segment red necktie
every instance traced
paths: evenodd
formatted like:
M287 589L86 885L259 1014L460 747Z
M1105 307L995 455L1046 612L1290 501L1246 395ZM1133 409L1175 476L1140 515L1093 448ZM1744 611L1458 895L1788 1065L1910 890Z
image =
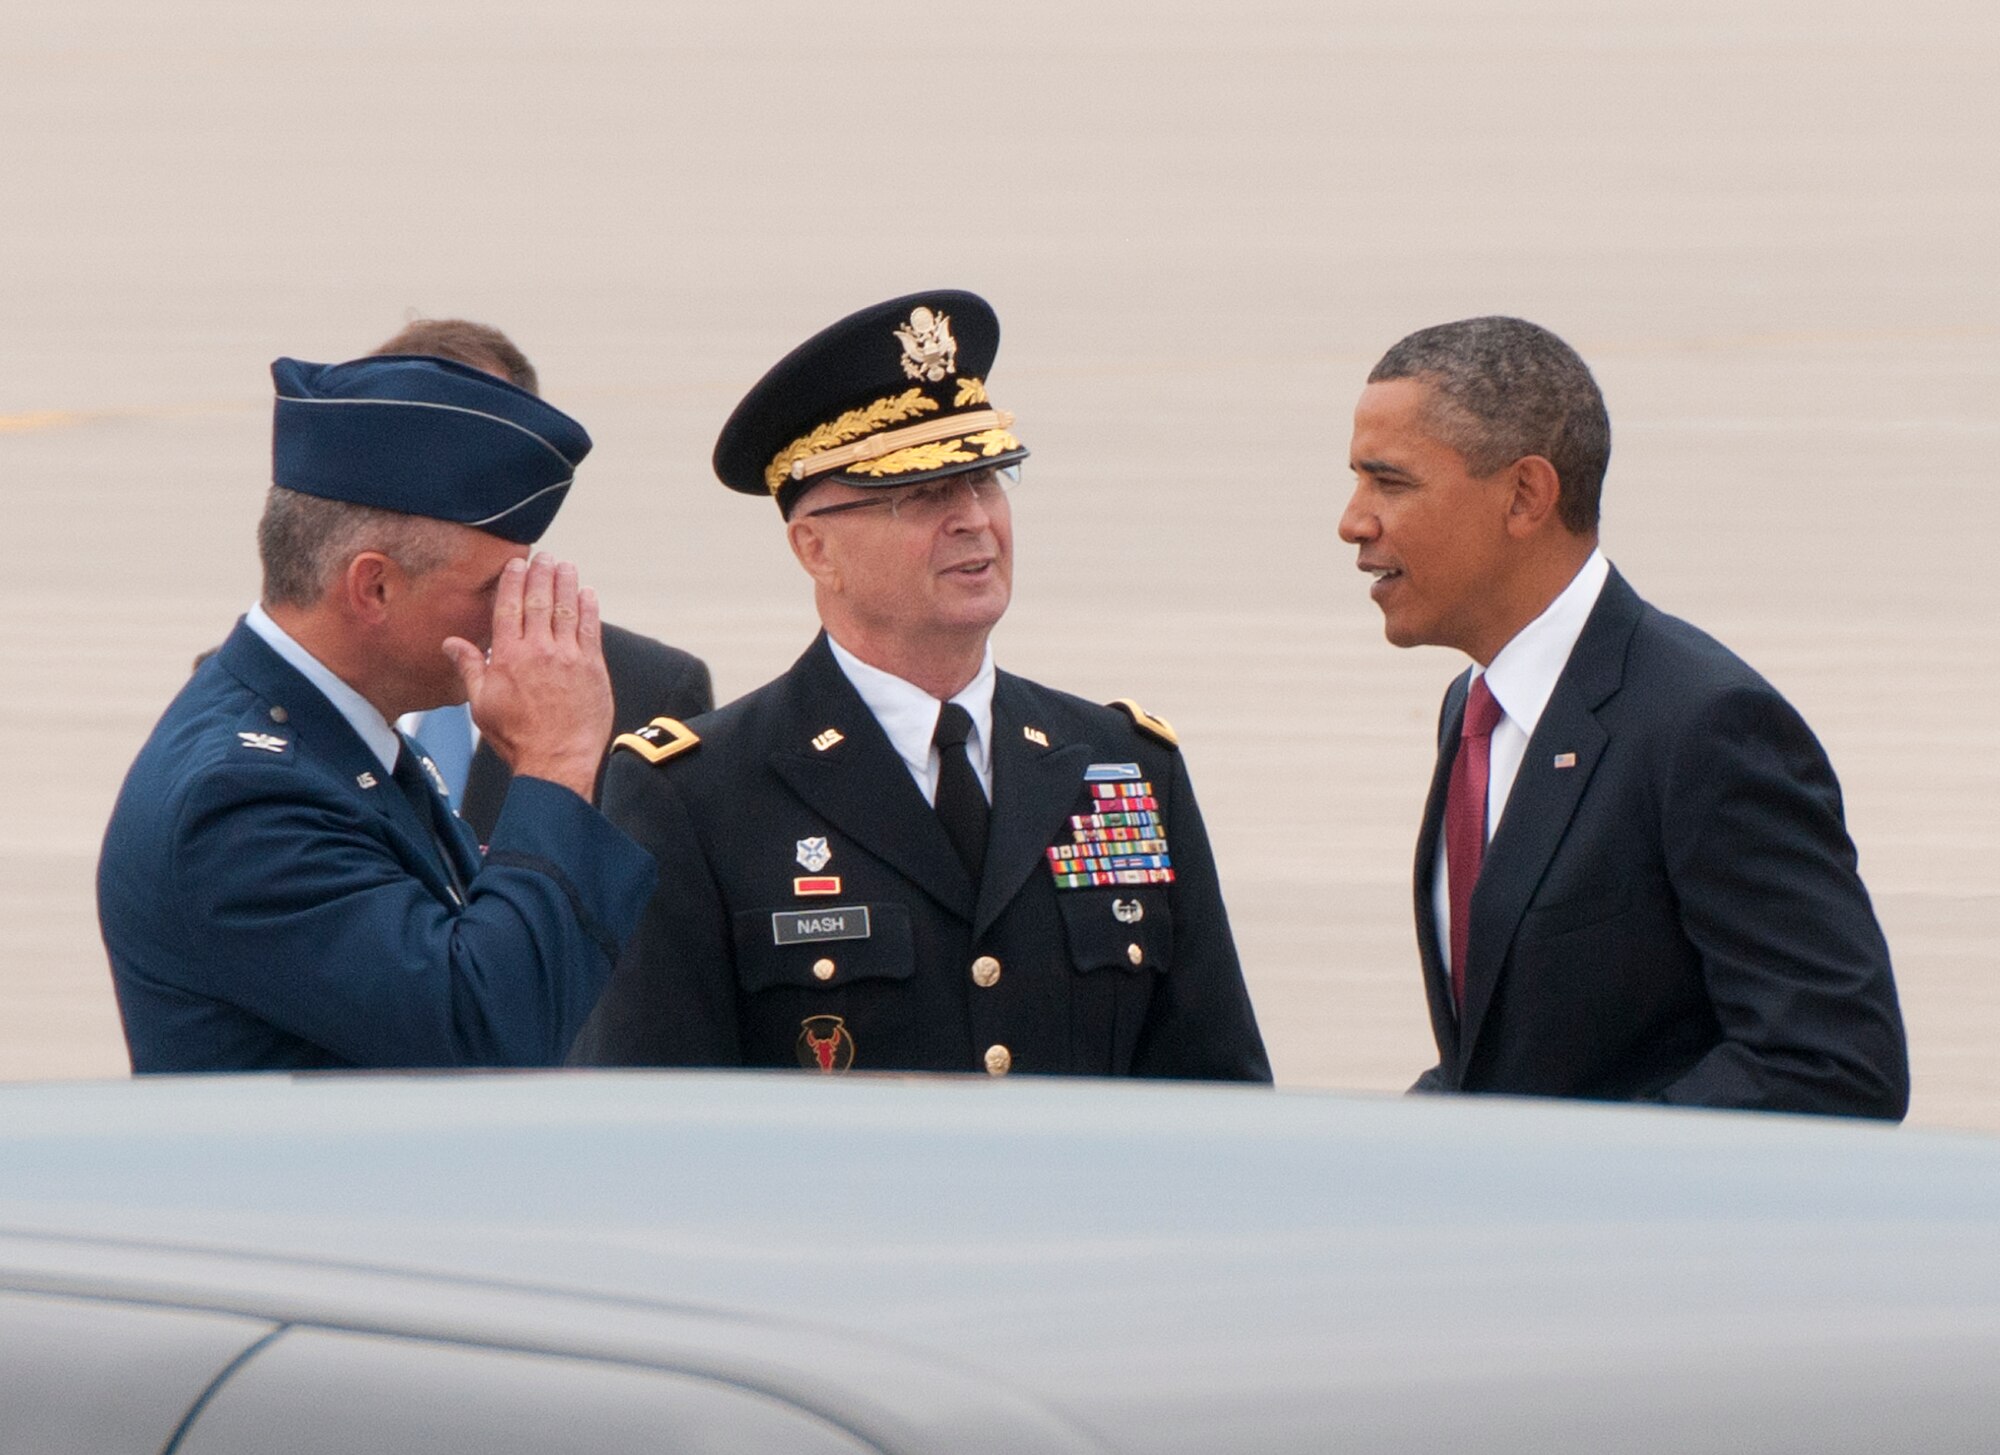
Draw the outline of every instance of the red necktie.
M1480 871L1486 839L1487 805L1490 763L1490 735L1503 715L1482 674L1471 685L1461 730L1461 742L1451 770L1445 812L1446 862L1449 894L1451 981L1455 1006L1463 1015L1472 893Z

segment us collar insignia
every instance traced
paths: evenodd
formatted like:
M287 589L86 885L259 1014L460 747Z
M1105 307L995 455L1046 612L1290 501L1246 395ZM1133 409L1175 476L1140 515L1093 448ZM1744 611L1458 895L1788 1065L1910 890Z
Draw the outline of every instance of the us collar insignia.
M955 373L956 342L951 332L949 316L920 305L912 310L908 324L893 331L903 348L902 367L908 378L937 382Z
M835 1015L814 1015L803 1020L796 1046L797 1059L801 1067L827 1074L847 1071L853 1064L856 1048L852 1035L845 1026L843 1017Z
M844 735L836 728L830 727L817 735L811 740L811 744L817 751L824 752L836 745L844 740Z
M1048 736L1041 729L1030 726L1023 726L1023 736L1027 741L1045 749L1050 745Z
M832 856L826 836L816 836L799 839L796 844L796 861L810 873L816 874L831 861Z

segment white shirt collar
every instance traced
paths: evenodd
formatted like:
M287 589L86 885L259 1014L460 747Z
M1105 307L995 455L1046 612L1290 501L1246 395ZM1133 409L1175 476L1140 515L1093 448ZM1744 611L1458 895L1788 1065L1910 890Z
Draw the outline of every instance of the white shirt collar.
M935 801L937 754L932 744L941 702L914 684L865 663L828 635L828 643L838 664L881 727L929 800ZM974 725L967 746L968 757L990 800L992 795L991 765L992 705L996 674L990 642L974 679L950 699L966 709Z
M324 695L387 770L392 773L401 748L401 740L382 714L368 701L325 666L270 617L258 602L246 613L245 624Z
M1505 645L1484 671L1488 687L1508 719L1518 726L1525 737L1531 737L1609 576L1610 566L1600 550L1595 548L1570 582L1548 607Z

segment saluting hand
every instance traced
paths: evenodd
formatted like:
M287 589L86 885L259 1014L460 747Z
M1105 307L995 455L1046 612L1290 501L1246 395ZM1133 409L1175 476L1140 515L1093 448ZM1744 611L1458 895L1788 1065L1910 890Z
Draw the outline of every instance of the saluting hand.
M594 590L579 587L577 567L538 551L531 561L514 560L505 567L495 595L491 657L460 637L448 638L443 645L461 677L473 719L515 775L549 779L589 799L614 721L613 699L602 653L599 608Z

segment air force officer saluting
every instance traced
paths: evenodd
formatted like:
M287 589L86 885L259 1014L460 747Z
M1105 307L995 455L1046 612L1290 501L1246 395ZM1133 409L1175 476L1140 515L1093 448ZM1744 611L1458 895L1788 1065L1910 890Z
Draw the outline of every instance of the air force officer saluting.
M580 425L537 398L474 369L432 358L386 356L329 366L277 360L273 487L259 528L262 598L168 708L129 772L108 828L98 871L99 913L134 1069L141 1072L380 1066L526 1065L559 1062L653 887L653 859L590 806L589 797L613 718L595 598L569 565L527 555L556 512L590 443ZM468 699L484 735L511 764L515 780L483 860L471 831L450 812L436 770L390 725L399 714Z

